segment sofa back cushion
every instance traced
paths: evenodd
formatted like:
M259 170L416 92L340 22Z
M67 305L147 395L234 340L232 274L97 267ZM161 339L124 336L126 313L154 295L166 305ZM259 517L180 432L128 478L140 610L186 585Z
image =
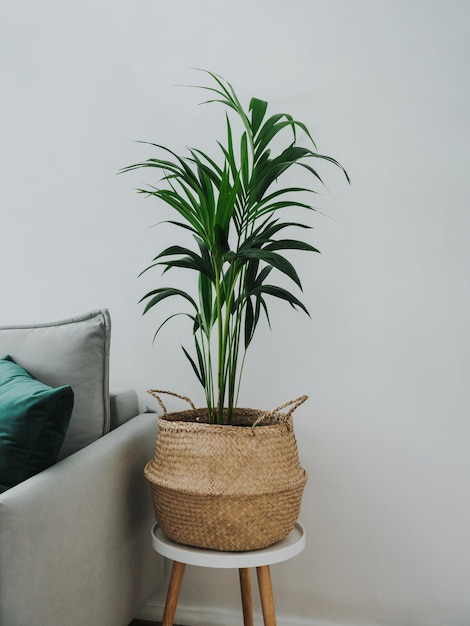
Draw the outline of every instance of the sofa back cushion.
M73 392L70 386L50 387L35 379L26 371L12 360L8 354L0 359L0 493L49 467L55 463L64 440L73 409Z
M74 393L74 405L70 422L65 439L59 454L59 459L63 458L91 443L110 430L109 382L109 355L111 326L109 312L103 309L70 319L46 324L0 327L0 356L7 354L36 379L51 387L70 385Z

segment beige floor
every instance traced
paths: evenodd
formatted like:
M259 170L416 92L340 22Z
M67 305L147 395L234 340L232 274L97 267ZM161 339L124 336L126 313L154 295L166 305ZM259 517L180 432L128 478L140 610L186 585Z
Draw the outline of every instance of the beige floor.
M162 626L162 622L147 622L143 620L139 619L135 619L129 626ZM181 626L181 624L174 624L174 626Z

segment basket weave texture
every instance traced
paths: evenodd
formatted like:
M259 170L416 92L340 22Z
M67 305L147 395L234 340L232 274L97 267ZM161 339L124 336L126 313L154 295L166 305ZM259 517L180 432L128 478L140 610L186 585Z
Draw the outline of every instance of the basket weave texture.
M303 396L289 405L295 405L286 414L277 410L269 412L242 408L236 409L232 425L209 424L205 408L168 413L164 410L164 415L159 419L155 455L145 468L145 475L150 483L156 519L166 535L176 542L193 546L228 551L241 551L259 549L279 541L292 530L298 518L303 490L307 479L307 474L300 464L292 419L293 410L307 398ZM151 391L152 395L164 392Z

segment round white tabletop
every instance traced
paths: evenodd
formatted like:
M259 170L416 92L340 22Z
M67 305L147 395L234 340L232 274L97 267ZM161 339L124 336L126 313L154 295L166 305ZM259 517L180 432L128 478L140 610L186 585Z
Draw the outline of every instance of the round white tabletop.
M174 542L165 536L158 524L154 525L151 532L153 548L161 555L181 563L212 568L248 568L269 565L287 560L299 554L305 548L305 532L303 527L300 523L296 523L295 527L284 539L266 548L251 551L237 552L226 552L187 546Z

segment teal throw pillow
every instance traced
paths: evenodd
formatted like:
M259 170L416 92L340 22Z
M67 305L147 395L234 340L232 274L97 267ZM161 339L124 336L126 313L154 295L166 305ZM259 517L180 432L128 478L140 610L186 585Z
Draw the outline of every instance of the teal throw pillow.
M73 407L74 394L70 386L52 388L37 380L7 355L0 359L0 493L45 469L55 463L67 431Z

